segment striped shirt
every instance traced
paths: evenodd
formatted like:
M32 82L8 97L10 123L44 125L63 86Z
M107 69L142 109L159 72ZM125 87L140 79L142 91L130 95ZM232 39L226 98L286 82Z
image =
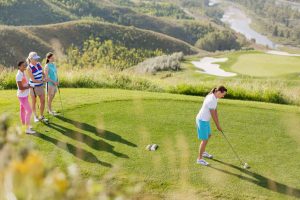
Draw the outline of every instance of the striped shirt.
M39 62L38 64L37 62L37 65L35 66L31 64L30 63L29 67L33 75L35 80L37 80L42 81L43 77L42 71L43 73L42 67ZM32 86L37 87L43 86L43 83L37 83L33 82L30 78L29 84Z

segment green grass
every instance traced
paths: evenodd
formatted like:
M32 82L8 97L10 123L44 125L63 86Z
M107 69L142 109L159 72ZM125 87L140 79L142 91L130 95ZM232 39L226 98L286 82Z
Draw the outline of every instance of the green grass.
M218 159L210 161L212 167L202 167L195 164L198 146L195 129L195 117L202 102L203 98L189 96L121 90L101 89L62 89L62 97L65 108L65 117L51 118L50 126L39 124L35 127L40 134L36 136L21 136L25 142L32 141L45 157L50 165L59 166L63 168L73 162L78 164L82 173L87 177L99 178L116 166L120 167L121 172L120 179L126 180L130 177L135 176L145 183L146 193L154 195L156 198L179 199L185 198L192 199L206 198L211 199L293 199L300 197L299 171L300 167L300 138L298 133L299 127L300 107L251 102L227 100L221 100L218 107L221 123L230 140L240 155L252 167L248 172L240 169L236 160L221 135L217 133L213 125L213 137L207 149ZM0 104L0 113L9 113L13 124L18 124L18 103L14 91L2 90ZM157 152L149 152L144 149L148 143L158 143L160 147ZM55 108L59 110L59 102L57 97L54 104Z
M292 57L273 55L266 54L260 53L244 54L238 57L237 61L231 67L232 70L237 73L251 76L260 77L270 77L281 76L296 73L300 73L300 64L299 66L300 58L298 57Z
M299 80L300 70L300 65L298 65L300 57L294 57L275 55L268 54L261 51L253 50L248 51L221 52L210 55L206 55L207 56L221 58L228 58L228 61L219 63L221 69L230 72L235 72L239 74L234 77L227 78L214 76L211 75L194 73L196 77L201 77L201 79L209 80L224 79L245 79L254 78L258 80L261 79L266 79L266 78L274 80L278 79L285 80ZM199 61L205 54L201 56L189 56L183 63L184 67L191 70L195 71L197 69L190 63L193 61ZM297 53L296 51L292 53Z

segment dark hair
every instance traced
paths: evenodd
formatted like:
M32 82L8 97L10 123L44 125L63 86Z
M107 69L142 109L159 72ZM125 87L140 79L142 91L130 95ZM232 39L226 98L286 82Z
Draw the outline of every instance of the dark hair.
M224 87L224 86L220 86L216 88L213 88L210 92L210 94L214 93L218 91L220 91L222 93L227 92L227 88Z
M46 64L50 63L49 62L49 60L54 54L52 52L50 52L46 54Z
M23 63L24 65L25 61L19 61L17 65L18 65L19 68Z

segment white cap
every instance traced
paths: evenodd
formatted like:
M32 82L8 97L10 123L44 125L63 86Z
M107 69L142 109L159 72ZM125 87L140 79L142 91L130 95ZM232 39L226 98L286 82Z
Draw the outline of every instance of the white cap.
M30 52L28 58L28 59L32 59L36 60L40 59L40 55L39 57L38 54L35 52Z

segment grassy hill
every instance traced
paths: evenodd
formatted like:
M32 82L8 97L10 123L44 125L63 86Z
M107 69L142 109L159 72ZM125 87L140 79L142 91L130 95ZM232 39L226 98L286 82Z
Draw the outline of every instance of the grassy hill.
M234 147L241 157L251 166L250 170L242 170L221 134L217 134L216 127L212 125L213 137L208 146L208 151L215 155L215 160L209 160L211 167L203 167L195 164L198 148L195 126L195 116L204 98L187 96L119 90L77 89L64 89L61 94L65 108L65 117L50 118L51 122L49 126L39 124L35 126L39 133L34 136L21 135L24 144L31 141L43 155L50 165L59 166L64 169L72 163L76 163L84 176L98 178L108 172L114 171L116 166L121 172L116 181L122 181L125 185L130 177L138 177L138 180L144 183L145 191L140 198L150 195L154 199L199 199L199 197L209 199L296 199L300 197L299 173L300 153L299 147L300 139L298 134L300 113L299 107L241 101L221 100L218 107L221 123ZM0 91L0 96L6 96L0 103L0 112L9 113L12 119L12 124L18 124L18 101L15 95L16 91ZM160 146L157 152L149 152L144 149L148 143L156 143ZM59 102L56 98L54 108L59 110Z
M117 25L103 22L87 20L80 20L78 21L74 21L51 25L35 26L12 27L2 26L1 29L1 37L0 46L2 47L0 52L1 62L0 64L7 66L15 65L17 59L24 59L31 50L34 50L38 52L42 55L44 55L49 51L63 52L73 44L76 46L82 45L84 41L92 35L103 40L112 40L115 42L119 42L130 48L142 48L151 50L160 49L167 53L181 51L187 54L193 54L198 52L198 49L180 40L162 34L136 28ZM23 38L20 41L19 38Z
M132 26L143 29L155 31L174 37L187 42L193 45L199 38L191 37L192 32L185 26L183 24L173 20L166 20L161 18L143 14L143 12L137 12L127 7L118 6L114 4L110 4L103 0L99 1L94 1L90 0L86 1L75 0L69 1L45 0L28 0L30 1L21 0L19 1L0 1L0 24L20 26L21 25L40 25L58 23L87 17L92 18L96 18L108 22L128 26ZM201 24L200 29L201 27L205 33L205 29L209 29L208 25Z
M33 50L34 49L39 52L43 53L42 55L51 50L53 50L51 46L48 43L33 35L29 34L25 31L24 30L12 27L6 27L0 26L0 33L1 37L0 46L1 47L0 54L0 65L7 66L15 66L19 59L25 59L29 52Z
M44 54L50 50L57 50L56 53L63 55L65 50L72 44L79 46L91 35L116 42L124 43L128 47L135 47L149 49L161 49L168 54L177 51L181 51L187 54L193 54L198 52L199 50L193 47L199 39L204 39L208 33L218 33L230 28L218 25L211 19L207 17L200 20L196 19L189 13L175 3L170 2L166 0L156 3L144 1L130 6L133 2L129 1L128 6L123 6L124 2L102 0L98 1L89 0L85 1L79 0L62 1L54 0L0 0L0 19L1 33L4 37L0 44L3 48L0 51L0 55L9 55L0 59L0 65L9 66L14 65L16 61L28 53L28 49L34 49ZM14 43L19 39L22 34L22 41L18 47ZM235 38L235 33L229 31L228 34ZM225 49L231 49L231 46L226 45ZM217 50L221 49L212 49L212 51ZM239 39L238 43L242 43Z
M13 25L33 25L42 24L57 23L67 21L74 19L75 16L65 10L61 9L58 7L51 4L47 1L41 0L20 0L16 1L12 0L0 0L0 11L1 9L0 18L0 24Z

